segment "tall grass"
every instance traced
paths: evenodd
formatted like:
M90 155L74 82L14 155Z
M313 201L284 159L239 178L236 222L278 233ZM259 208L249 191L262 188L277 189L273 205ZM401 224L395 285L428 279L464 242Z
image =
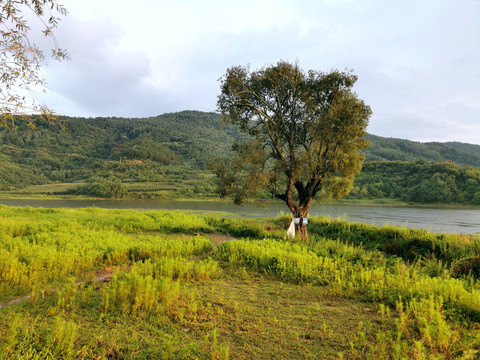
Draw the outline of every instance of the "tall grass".
M438 260L450 263L458 259L470 256L480 255L480 236L457 234L438 234L423 230L388 225L378 226L361 223L350 223L344 220L336 219L332 220L328 218L316 216L309 219L309 231L317 236L333 239L340 239L352 244L362 244L370 249L374 248L383 251L388 254L395 255L407 260L414 260L419 258L434 257Z
M102 289L102 307L104 312L121 310L122 312L134 315L148 316L152 314L167 314L184 325L197 320L198 312L203 306L194 291L188 289L182 286L183 281L207 281L213 276L217 276L220 271L216 262L209 260L192 263L178 257L168 257L155 262L148 261L135 263L129 272L123 272L115 274L111 282Z
M274 240L262 241L232 241L221 245L217 250L216 255L218 259L237 265L246 266L261 272L271 273L286 281L299 282L306 282L314 284L328 285L333 289L341 291L350 296L360 293L372 300L384 302L393 305L400 296L406 299L427 297L432 294L441 296L449 307L480 322L480 290L472 287L470 283L460 279L431 277L420 272L417 266L407 264L402 261L389 261L376 251L368 251L338 242L327 241L323 242L319 241L311 247Z
M407 339L412 346L412 339L416 339L419 348L415 350L410 346L400 352L404 355L413 356L417 350L416 358L423 358L417 354L436 353L449 358L456 347L459 335L447 323L447 319L462 322L471 322L480 323L480 290L464 280L447 277L431 277L421 272L416 264L408 264L398 259L393 261L385 258L378 251L359 248L338 242L319 239L311 246L275 240L251 241L232 241L218 246L215 256L221 261L277 276L284 281L327 286L332 295L345 297L360 298L394 308L399 314L398 321L409 322L397 329L397 335L388 337L388 347L401 346L401 339ZM480 347L480 338L473 343Z
M169 231L177 232L181 223L188 229L209 229L204 220L197 216L192 215L190 224L188 215L179 213L167 214L163 217L158 214L126 211L118 213L95 209L63 210L0 207L0 302L21 294L42 291L48 287L71 276L81 277L95 269L107 266L130 264L138 260L157 259L167 256L189 256L202 254L212 249L210 241L202 237L184 237L168 238L154 234L152 222L159 228L165 229L171 223ZM137 232L132 231L137 228Z
M2 310L3 320L0 324L0 357L5 359L58 358L64 359L121 357L121 352L107 347L100 351L95 349L95 344L83 344L78 334L81 329L78 321L67 320L89 312L98 318L98 327L106 320L127 316L148 321L160 321L182 326L192 326L210 317L213 310L198 295L192 284L209 281L221 273L216 261L202 258L212 250L211 242L203 236L191 236L191 233L213 230L203 218L194 214L174 212L111 211L98 209L41 209L0 207L0 302L13 299L20 295L32 293L33 308L44 308L42 317L30 318L16 317L10 306ZM189 346L181 351L173 349L166 343L156 354L162 358L174 357L182 353L188 356L223 359L228 359L228 347L219 343L215 331L212 338L207 338L202 345ZM104 284L96 283L94 271L113 267L112 280ZM53 288L55 292L45 296L44 290ZM83 285L79 285L79 279L84 279ZM181 231L187 235L177 235Z
M26 308L37 309L42 315L19 317L14 310L2 309L4 317L0 327L0 355L6 359L49 358L117 358L146 354L145 349L119 348L91 337L93 343L84 343L81 337L85 318L91 316L92 328L107 327L121 321L142 322L155 334L161 334L164 344L147 354L154 358L228 358L229 348L217 340L220 334L232 329L217 329L221 316L234 320L239 312L250 313L251 301L242 309L235 303L214 305L199 294L198 288L211 288L212 295L228 268L242 280L253 273L286 283L303 284L313 289L319 289L331 299L349 299L354 302L368 302L377 305L381 322L372 342L362 324L351 339L350 348L339 353L339 358L438 359L473 359L480 354L480 284L475 271L480 254L478 237L436 234L404 228L347 223L342 221L314 218L309 220L310 242L283 239L287 218L250 220L178 212L88 209L47 209L0 207L0 303L25 294L34 294ZM191 234L218 231L257 240L234 240L223 243L214 249L207 237ZM100 284L94 278L94 271L114 268L111 282ZM191 330L196 341L179 350L184 335ZM261 332L264 325L259 321L255 330ZM55 294L43 294L49 288L55 288ZM172 328L181 335L171 335Z

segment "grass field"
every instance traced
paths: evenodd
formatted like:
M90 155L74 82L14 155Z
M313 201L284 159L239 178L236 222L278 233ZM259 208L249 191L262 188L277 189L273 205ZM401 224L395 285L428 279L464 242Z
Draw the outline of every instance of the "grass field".
M87 209L40 209L0 206L0 359L349 359L478 359L480 355L480 238L472 236L433 234L424 231L388 226L378 227L322 218L309 219L310 239L308 243L283 238L289 218L247 220L216 215L183 212Z

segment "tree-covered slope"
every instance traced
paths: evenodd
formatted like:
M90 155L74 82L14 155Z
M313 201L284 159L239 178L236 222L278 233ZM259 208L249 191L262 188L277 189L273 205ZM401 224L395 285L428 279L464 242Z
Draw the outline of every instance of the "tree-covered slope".
M400 139L392 138L386 138L369 134L367 137L371 144L365 151L367 161L415 161L423 159L429 161L452 161L458 164L471 166L480 167L480 145L467 144L463 143L441 143L435 142L423 143Z
M236 128L223 126L219 114L192 111L186 111L139 119L111 118L66 118L66 129L40 123L35 131L21 124L17 130L0 128L0 190L20 189L33 184L84 182L108 182L128 183L130 192L144 191L144 197L171 197L212 196L215 188L215 180L212 173L208 168L208 163L217 157L228 156L232 144L240 135ZM480 181L477 177L480 170L480 146L460 143L424 143L367 135L372 145L365 151L366 161L362 172L357 178L352 196L372 198L384 197L410 201L476 203L478 196L474 196L480 188ZM423 192L418 189L439 188L443 186L452 186L445 196L433 195L432 191ZM457 164L449 164L444 161L451 161Z
M431 203L456 203L480 205L480 168L459 165L452 162L429 162L422 160L414 162L388 161L375 161L365 162L361 173L356 177L354 190L348 195L352 198L387 198L410 202Z
M40 123L36 130L21 126L16 130L0 129L0 154L3 160L1 165L0 184L6 187L45 183L50 181L72 181L87 180L93 177L115 176L123 180L128 179L144 181L152 180L167 167L180 167L205 170L208 162L215 156L227 154L237 134L233 127L223 127L217 114L186 111L181 113L165 114L157 117L141 119L109 118L66 118L66 129Z
M462 151L473 155L480 156L480 146L478 145L456 142L446 142L445 145Z

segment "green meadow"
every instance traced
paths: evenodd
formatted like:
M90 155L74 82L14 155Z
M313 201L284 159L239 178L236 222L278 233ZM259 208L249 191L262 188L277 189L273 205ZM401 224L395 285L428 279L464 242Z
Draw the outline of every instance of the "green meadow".
M226 217L219 213L132 210L19 208L0 206L0 359L11 359L476 359L480 358L480 236L438 234L403 227L366 225L319 217L309 219L309 242L284 238L290 219L286 216L255 220Z

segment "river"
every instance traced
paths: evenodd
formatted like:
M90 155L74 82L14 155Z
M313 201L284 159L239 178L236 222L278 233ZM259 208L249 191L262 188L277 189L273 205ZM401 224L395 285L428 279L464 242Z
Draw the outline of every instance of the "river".
M338 217L354 222L361 222L378 225L388 224L412 227L436 232L473 234L480 235L480 209L425 207L402 206L356 205L348 204L328 204L312 205L309 215L322 215L334 218ZM0 199L0 204L11 206L25 206L50 208L69 207L95 207L115 209L157 209L207 211L219 211L233 214L244 217L271 217L278 216L281 212L290 213L283 202L268 202L266 206L259 206L249 203L239 207L228 201L196 201L146 200L87 200L65 199Z

